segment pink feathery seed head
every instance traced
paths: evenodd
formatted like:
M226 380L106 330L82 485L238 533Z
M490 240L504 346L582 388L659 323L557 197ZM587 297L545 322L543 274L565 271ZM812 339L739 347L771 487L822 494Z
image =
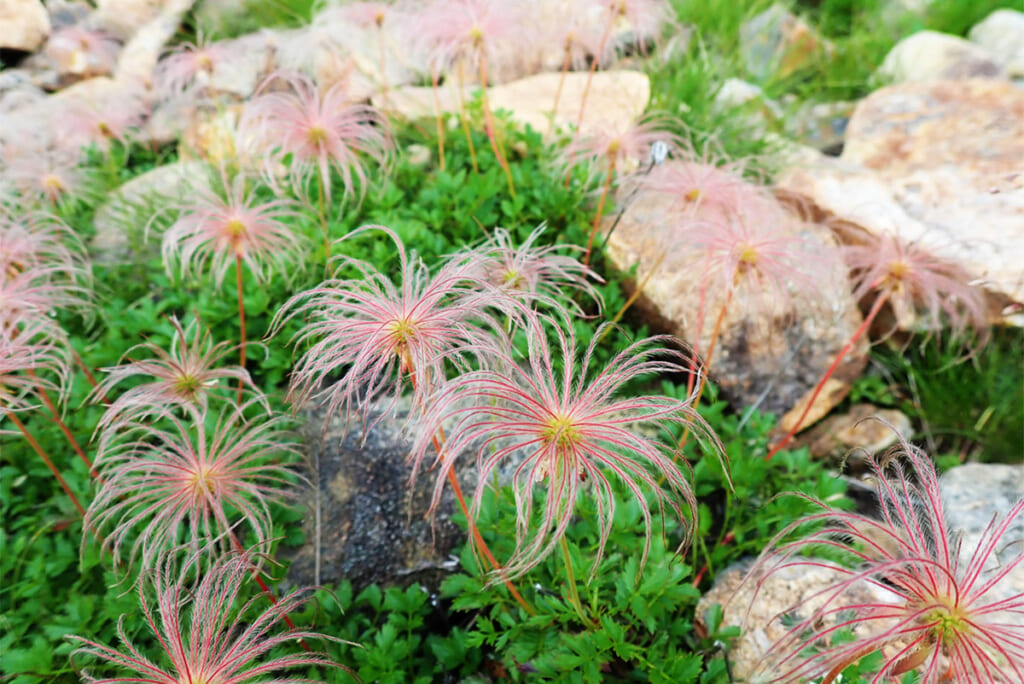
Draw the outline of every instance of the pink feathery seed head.
M154 78L157 90L167 97L180 97L196 91L201 91L208 83L218 65L231 53L231 43L227 41L219 42L207 42L200 36L196 43L183 43L176 46L159 61L155 69Z
M344 255L336 256L337 273L352 272L353 278L335 278L290 299L274 318L271 334L276 334L286 322L296 317L308 321L292 341L301 346L311 345L293 371L289 399L296 405L312 397L325 400L331 414L343 409L348 421L354 408L360 412L365 423L368 407L378 398L391 397L392 409L408 383L412 385L414 401L420 408L445 379L448 366L466 370L472 361L484 363L509 343L500 322L486 310L486 302L478 293L487 285L479 281L479 269L465 261L447 262L433 275L415 254L408 254L398 235L384 226L364 226L342 239L346 240L370 231L381 231L393 241L400 264L397 283L369 263ZM342 369L346 371L344 379L319 389Z
M61 282L70 284L91 282L91 275L84 249L76 233L68 226L50 214L36 211L20 213L17 217L0 213L0 273L12 278L24 272L36 273L31 279Z
M81 167L78 153L63 149L40 149L34 146L6 149L4 176L18 191L25 206L35 206L42 203L52 206L58 205L66 198L79 195L88 190L88 177Z
M7 327L13 318L49 321L49 328L57 338L64 339L59 326L50 319L58 309L88 309L91 292L76 283L67 281L61 265L37 265L17 270L8 266L0 271L0 327Z
M292 591L268 605L262 595L243 601L243 589L252 583L259 564L253 553L232 553L205 569L201 557L194 556L177 568L172 555L162 556L138 582L138 594L142 616L161 652L159 660L150 660L128 637L123 614L118 622L118 635L121 645L118 649L76 636L67 637L81 645L72 653L72 662L78 670L77 660L85 656L115 666L125 675L98 679L83 668L80 673L85 682L150 682L154 684L237 684L272 681L276 684L297 684L310 682L303 672L297 677L286 676L283 671L295 668L328 667L350 671L322 653L309 651L287 654L278 650L308 640L321 640L348 643L334 637L312 631L285 628L283 624L289 614L297 612L312 598L310 589Z
M526 28L528 3L508 2L501 0L433 0L423 6L409 21L414 48L420 53L434 74L439 74L452 66L456 61L463 60L475 72L481 59L485 59L490 72L498 71L503 60L513 57L531 35Z
M269 416L271 410L264 395L254 384L247 370L236 365L222 365L226 357L233 356L238 346L224 341L214 344L210 331L196 319L186 328L173 316L170 321L174 331L169 351L152 342L140 343L125 353L125 357L132 360L117 366L100 369L108 374L89 396L91 402L111 395L115 387L128 378L141 377L148 381L127 390L108 406L96 430L103 430L150 415L166 413L176 407L188 411L205 411L211 397L216 396L218 390L242 384L251 395L252 400L259 403ZM149 358L135 358L143 353Z
M687 248L701 255L705 284L717 286L719 293L733 293L736 298L753 306L779 304L779 310L788 309L793 298L805 303L821 299L820 290L823 279L841 263L833 250L822 242L814 241L795 228L797 224L769 196L765 196L761 210L752 215L731 213L725 222L710 223L683 220L676 232L687 244Z
M556 547L570 525L577 501L589 488L596 500L601 538L592 570L596 570L610 533L616 500L610 480L620 480L640 504L648 532L642 562L646 560L653 518L645 489L656 495L662 514L667 504L687 529L682 548L689 544L697 506L691 487L675 462L680 456L671 446L670 425L687 426L708 450L724 462L727 458L716 436L687 402L663 396L616 397L624 384L643 376L684 371L688 363L675 338L658 337L641 340L621 352L603 369L592 369L595 344L602 336L600 329L589 346L581 350L572 331L555 328L559 346L551 348L540 316L535 316L525 326L530 352L525 367L508 358L502 371L482 370L467 372L443 386L427 410L412 450L414 478L432 449L432 437L443 424L449 439L440 456L432 505L438 505L446 478L462 453L475 453L480 480L470 510L471 519L478 515L490 477L507 459L521 460L513 475L518 518L516 550L501 575L515 578L533 568ZM633 431L634 427L661 429L666 443L649 436L651 430ZM665 492L658 480L667 482L673 493ZM679 499L686 504L686 513L680 508Z
M329 202L332 188L332 167L340 175L345 196L364 196L370 180L366 165L367 157L383 167L388 165L393 145L386 117L373 107L351 103L345 84L338 82L321 92L312 80L302 74L277 74L270 75L258 95L246 104L238 127L243 134L256 140L268 152L265 168L268 178L273 182L273 170L286 161L291 183L303 195L308 195L307 182L315 174ZM287 91L269 91L266 86L274 81L287 83Z
M641 162L650 159L653 144L664 144L671 153L681 147L681 139L673 129L679 124L670 117L658 115L647 115L640 120L625 127L621 124L607 126L598 132L583 136L578 136L562 149L558 156L560 169L572 168L580 164L600 164L603 171L613 167L621 172L631 170L624 167L626 161Z
M270 270L282 273L295 264L304 244L300 234L288 222L300 215L298 204L286 198L264 200L259 195L257 184L241 175L230 178L223 172L220 176L220 188L215 191L206 186L198 186L189 200L181 205L179 217L165 232L162 243L163 258L169 273L176 264L184 278L210 268L219 287L229 269L239 258L248 271L259 281L265 281Z
M553 16L544 17L545 25L539 28L545 33L544 44L558 46L561 51L560 57L563 62L567 56L570 70L585 70L593 59L600 65L608 63L614 55L614 47L610 41L602 41L605 29L604 25L605 17L599 5L591 0L569 0L545 8L554 13Z
M54 343L52 333L47 327L50 323L45 320L35 320L5 319L4 313L0 311L0 356L0 416L8 412L24 411L34 408L33 394L37 388L57 395L60 400L65 399L70 373L70 359L67 345Z
M741 165L734 163L720 163L699 159L683 158L655 166L649 173L635 176L632 181L638 192L658 194L672 199L672 208L678 209L682 215L707 222L725 222L731 214L753 214L764 200L765 191L753 186L743 179Z
M108 150L111 140L116 140L122 145L126 144L131 133L138 128L150 111L143 89L136 85L128 85L96 101L80 98L70 99L67 106L54 115L55 139L61 149L76 152L83 146L93 145L102 150Z
M200 553L210 559L229 551L236 536L252 535L263 545L273 533L270 503L287 498L295 475L284 463L299 453L297 445L283 438L287 421L283 417L244 419L252 401L239 407L230 406L220 414L213 429L206 428L208 411L203 407L181 418L166 410L153 420L124 422L102 433L95 463L100 488L86 515L86 528L99 530L118 567L127 548L129 568L138 560L143 568L150 568L160 553L182 546L191 553Z
M404 7L398 3L367 1L363 0L340 5L327 6L317 13L314 23L320 22L333 25L338 24L353 24L361 28L372 27L381 28L403 13Z
M666 27L674 22L675 17L671 4L662 0L603 0L609 14L609 20L614 22L624 20L629 27L629 38L628 42L638 49L644 51L648 42L658 39Z
M48 39L43 51L56 65L59 72L83 76L97 76L111 73L114 69L121 46L117 39L101 30L86 30L73 25L53 32Z
M964 548L953 530L948 529L936 470L927 454L900 438L899 446L872 463L879 509L876 517L833 508L820 501L810 500L820 511L792 524L776 536L750 574L760 588L768 575L792 568L825 566L841 578L807 600L820 605L771 646L762 665L779 682L802 682L880 651L884 658L875 681L916 669L925 684L951 681L1005 683L1024 681L1024 626L1012 617L1024 614L1024 596L1008 586L1014 570L1024 562L1024 553L1010 554L1008 559L998 557L1016 540L1006 538L1016 519L1024 514L1024 498L1011 508L1002 519L993 518L972 548ZM884 590L895 598L886 602L861 602L853 606L835 604L840 596L866 583ZM836 631L853 628L859 637L851 642L829 645ZM842 565L812 557L824 550L845 559Z
M854 295L858 300L873 292L877 296L886 297L894 310L898 323L909 323L923 317L925 329L937 330L944 324L949 325L955 332L962 333L971 327L980 334L982 343L988 327L988 318L984 292L965 268L916 242L910 242L892 234L879 234L864 242L843 247L842 253L851 271L855 288Z
M511 233L503 228L496 228L488 241L471 251L476 255L482 279L507 295L546 303L557 309L570 308L577 316L584 313L571 296L577 292L586 295L600 308L603 304L603 299L593 283L604 283L602 278L574 257L559 253L564 251L581 250L578 246L570 245L534 246L545 230L545 224L540 224L518 248ZM465 251L450 257L456 259L465 258Z

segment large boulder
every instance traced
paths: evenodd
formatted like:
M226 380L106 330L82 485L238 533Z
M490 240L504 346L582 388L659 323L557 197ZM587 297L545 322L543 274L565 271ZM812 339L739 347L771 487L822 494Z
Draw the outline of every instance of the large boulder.
M642 192L629 202L620 218L608 217L605 227L615 226L607 240L606 253L615 269L626 271L637 268L632 287L642 288L633 309L655 329L670 333L696 346L702 358L710 347L719 314L724 311L710 366L710 375L730 401L744 407L755 405L779 414L810 400L810 393L862 321L852 295L844 268L817 269L828 259L834 241L828 229L807 221L752 186L742 191L753 193L757 208L750 221L777 223L777 239L811 254L802 266L816 268L807 274L794 272L782 290L767 297L749 291L730 300L718 277L705 275L706 256L681 237L674 198L653 192ZM866 361L866 346L860 343L839 366L829 387L818 396L804 425L808 426L845 398L851 383L862 371ZM685 218L696 225L712 225L715 216L696 214ZM715 185L728 181L699 178L708 186L694 194L717 192ZM668 161L666 170L676 165L685 171L687 162Z
M847 128L844 149L839 160L820 157L815 162L792 166L779 174L778 186L826 219L842 222L848 229L878 234L889 233L934 249L938 254L961 262L989 292L990 308L1012 323L1024 300L1024 174L1020 161L1024 156L1024 92L1002 79L968 79L905 83L881 88L859 103Z
M0 49L34 52L44 43L51 30L49 15L40 0L4 0L0 5Z
M507 110L518 125L528 125L541 132L549 131L552 115L554 131L577 123L588 76L584 73L566 73L556 112L553 108L561 77L558 73L544 73L488 88L489 104L494 111ZM621 70L594 73L579 131L584 135L609 130L624 130L642 115L650 99L650 82L646 74L636 71ZM445 113L457 113L459 109L458 89L450 83L435 91L430 87L407 86L383 95L375 95L372 100L374 105L404 118L428 118L435 116L435 96L440 102L440 110ZM463 97L472 98L472 88L467 85Z

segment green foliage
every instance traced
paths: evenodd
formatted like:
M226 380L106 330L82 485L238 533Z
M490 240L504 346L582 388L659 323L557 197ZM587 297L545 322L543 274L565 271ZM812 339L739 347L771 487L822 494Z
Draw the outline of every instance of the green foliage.
M873 389L866 398L880 405L898 408L914 420L927 441L933 454L955 455L958 462L967 459L989 462L1020 463L1024 458L1024 354L1024 334L1016 328L995 328L988 343L966 358L962 343L957 340L931 337L920 341L911 341L895 346L879 346L874 349L875 370L858 381L856 387Z

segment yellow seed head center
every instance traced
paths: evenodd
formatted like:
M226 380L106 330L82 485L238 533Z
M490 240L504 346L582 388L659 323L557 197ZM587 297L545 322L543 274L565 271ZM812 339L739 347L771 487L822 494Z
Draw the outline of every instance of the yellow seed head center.
M308 128L307 137L310 144L315 147L321 147L326 144L328 137L328 131L323 126L315 125Z
M198 469L189 476L189 487L195 501L202 501L207 499L213 495L217 484L218 475L215 469L205 464L198 467Z
M546 423L542 429L542 438L549 444L553 444L559 449L568 447L577 442L580 436L578 427L575 420L571 416L558 415L556 414L547 419Z
M688 202L694 202L698 200L701 196L701 190L695 187L690 190L684 195L684 199Z
M201 384L198 378L193 375L187 374L178 378L175 384L175 389L180 395L190 399L194 399L199 390Z
M902 280L909 274L910 270L909 266L904 261L893 261L889 267L889 277L893 280Z
M473 46L478 48L482 45L484 37L483 30L478 26L474 26L468 33L471 43Z
M407 317L392 320L387 326L387 333L392 342L396 354L403 355L408 345L409 341L417 335L417 328L414 322Z
M617 155L621 148L621 141L618 139L614 139L608 144L606 152L609 157L613 157Z
M742 244L739 249L738 260L740 266L755 266L758 260L758 255L756 249L752 246L748 244Z
M42 177L42 187L49 193L59 193L64 191L65 187L64 183L58 175L52 173L48 173Z

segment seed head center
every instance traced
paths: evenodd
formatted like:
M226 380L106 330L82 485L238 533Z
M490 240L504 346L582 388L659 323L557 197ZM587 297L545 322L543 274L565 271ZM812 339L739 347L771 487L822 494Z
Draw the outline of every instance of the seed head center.
M570 446L578 441L580 436L577 422L571 416L555 414L546 420L546 423L542 430L543 439L549 444L554 444L557 449L565 448Z

